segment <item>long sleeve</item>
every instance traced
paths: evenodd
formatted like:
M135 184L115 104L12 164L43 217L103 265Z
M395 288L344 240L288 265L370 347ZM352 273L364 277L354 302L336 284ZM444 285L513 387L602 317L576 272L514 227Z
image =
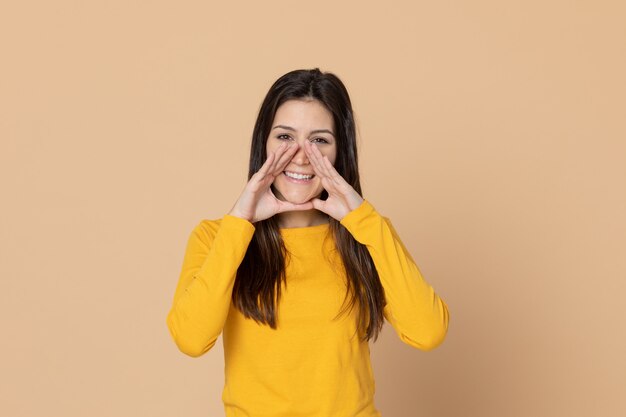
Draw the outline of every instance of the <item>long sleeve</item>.
M227 214L219 221L202 222L196 226L189 237L178 284L175 293L172 306L167 316L166 322L171 336L180 350L189 356L197 357L202 355L212 348L223 328L229 311L236 272L245 254L255 229L251 222Z
M373 260L383 286L387 303L383 312L385 317L391 324L402 341L409 345L422 350L431 350L442 343L447 333L449 318L447 305L424 279L418 267L405 247L388 219L380 215L366 199L360 206L346 215L341 222L359 243L365 244Z

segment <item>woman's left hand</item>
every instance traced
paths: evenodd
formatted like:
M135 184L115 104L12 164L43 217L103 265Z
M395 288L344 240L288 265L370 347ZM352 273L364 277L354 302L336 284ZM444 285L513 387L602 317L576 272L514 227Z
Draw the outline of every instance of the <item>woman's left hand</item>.
M305 141L304 147L308 158L312 165L316 175L321 179L322 185L329 195L325 201L318 198L311 200L315 209L319 210L340 221L350 212L360 206L364 199L359 194L335 169L327 157L322 155L319 149L308 141Z

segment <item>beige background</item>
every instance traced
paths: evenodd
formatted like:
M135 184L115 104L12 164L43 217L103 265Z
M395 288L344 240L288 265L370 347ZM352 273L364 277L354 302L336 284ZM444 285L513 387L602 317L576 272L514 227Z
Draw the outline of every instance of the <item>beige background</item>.
M433 352L421 352L401 343L389 324L371 350L377 385L376 403L384 417L626 416L626 342L624 337L626 258L626 8L621 1L509 1L389 2L306 2L96 1L4 1L0 7L0 177L2 194L0 265L0 416L222 416L223 359L221 341L207 355L194 360L177 351L165 324L190 230L202 219L218 218L230 209L245 182L249 142L258 106L273 80L291 69L316 67L339 74L349 88L357 115L365 197L382 213L391 218L425 276L451 307L451 325L446 342Z

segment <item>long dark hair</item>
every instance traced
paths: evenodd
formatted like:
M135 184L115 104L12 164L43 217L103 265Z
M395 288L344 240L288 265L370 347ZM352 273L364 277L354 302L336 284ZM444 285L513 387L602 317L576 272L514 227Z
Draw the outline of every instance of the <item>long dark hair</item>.
M358 166L355 125L351 102L346 87L336 75L316 69L309 70L294 70L280 77L270 88L261 106L254 128L251 146L248 179L258 171L266 159L266 144L277 109L287 100L310 98L318 100L332 113L336 132L337 154L334 166L337 172L362 196ZM281 282L285 281L285 260L288 254L280 234L276 216L255 223L255 232L243 260L238 269L233 291L233 304L247 317L276 329L276 315L281 289ZM366 247L355 240L346 228L333 218L329 216L329 227L347 274L347 290L344 303L351 310L356 305L359 309L357 329L363 341L376 340L383 325L384 291L372 259ZM324 189L320 198L326 199L328 195ZM338 315L348 310L344 307Z

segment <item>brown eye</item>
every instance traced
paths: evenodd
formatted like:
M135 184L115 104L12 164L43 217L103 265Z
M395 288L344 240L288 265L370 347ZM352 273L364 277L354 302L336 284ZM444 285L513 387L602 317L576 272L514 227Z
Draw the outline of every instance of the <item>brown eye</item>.
M328 141L323 138L316 138L312 140L312 142L317 143L328 143Z

